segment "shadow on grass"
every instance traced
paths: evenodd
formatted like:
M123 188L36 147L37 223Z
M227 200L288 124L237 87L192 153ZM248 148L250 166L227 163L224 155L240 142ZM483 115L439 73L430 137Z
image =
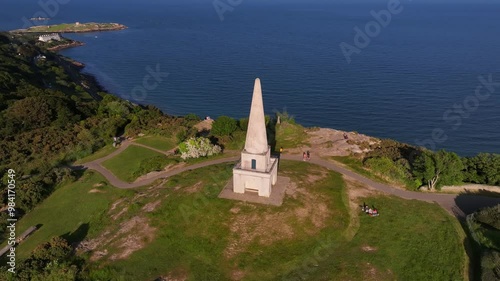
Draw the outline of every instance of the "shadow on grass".
M465 220L459 220L459 222L464 231L466 237L463 241L463 245L469 260L468 269L468 279L472 281L481 281L481 247L474 240L468 228Z
M83 223L79 225L79 226L75 231L71 233L69 232L62 235L60 236L63 238L71 245L75 245L84 240L88 233L90 226L89 228L89 223Z
M459 194L455 197L455 204L460 210L463 214L467 215L472 213L482 208L491 207L495 206L500 204L500 198L498 193L486 190L481 190L473 192L465 190Z
M458 209L454 211L456 217L459 218L459 221L466 235L466 239L464 239L464 247L469 258L469 280L481 280L481 246L476 243L472 237L464 217L483 208L492 207L500 204L500 200L499 193L483 189L473 192L465 190L456 196L455 203Z

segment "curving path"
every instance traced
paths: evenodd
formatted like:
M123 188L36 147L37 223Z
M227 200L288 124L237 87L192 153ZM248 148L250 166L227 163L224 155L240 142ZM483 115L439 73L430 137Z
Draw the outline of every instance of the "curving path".
M377 190L387 194L397 196L406 199L412 199L437 203L451 214L462 220L467 214L474 212L478 208L500 204L500 198L489 197L479 195L457 194L445 194L416 192L398 189L382 183L376 182L341 166L333 162L324 160L319 158L312 158L309 162L326 168L335 171L362 183ZM136 181L132 183L125 182L119 179L111 172L103 167L101 163L115 156L123 151L130 145L137 145L151 149L150 147L128 141L124 141L118 149L112 153L104 157L81 165L73 168L80 169L91 169L100 173L108 180L110 184L118 188L128 189L148 185L159 179L169 177L183 172L221 163L235 162L239 160L240 156L235 156L208 161L184 167L169 171L160 172L150 177ZM296 155L282 154L281 159L296 161L302 161L302 155ZM171 151L166 152L155 150L167 155L171 153Z
M308 161L331 170L335 171L351 178L377 190L387 194L397 196L406 199L412 199L429 202L436 202L451 214L460 219L482 207L492 206L500 204L500 198L490 197L478 195L458 194L450 194L428 193L419 192L397 189L388 185L374 181L332 162L321 159L312 159ZM282 155L282 159L298 161L302 161L302 155Z

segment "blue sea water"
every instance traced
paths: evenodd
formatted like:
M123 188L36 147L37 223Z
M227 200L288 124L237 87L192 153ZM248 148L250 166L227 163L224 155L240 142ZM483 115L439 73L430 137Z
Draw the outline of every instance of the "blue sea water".
M500 82L500 1L420 1L400 0L400 13L392 15L388 26L380 28L380 33L372 38L367 46L352 54L348 64L339 45L343 42L354 46L355 27L362 29L373 19L371 11L387 10L388 1L256 1L244 0L224 13L222 22L211 0L106 0L49 0L45 1L1 0L0 29L7 30L23 27L23 20L44 11L39 3L61 3L52 7L51 24L67 22L119 22L130 27L121 31L86 34L69 34L65 36L85 42L86 46L64 50L60 53L87 64L85 71L95 75L104 87L115 94L142 103L153 104L170 114L195 113L203 117L225 115L240 118L248 115L254 78L261 77L267 115L286 109L300 124L353 131L437 149L443 148L465 155L487 152L500 153L500 84L490 94L483 85L481 100L474 96L480 84L479 76ZM158 81L148 80L148 90L138 91L151 70L169 74Z

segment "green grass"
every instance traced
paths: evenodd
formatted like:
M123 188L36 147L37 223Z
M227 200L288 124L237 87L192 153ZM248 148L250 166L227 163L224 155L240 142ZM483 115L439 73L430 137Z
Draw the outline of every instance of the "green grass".
M159 150L166 151L173 149L176 145L175 141L170 138L163 137L159 136L147 136L135 140L134 142L142 144Z
M207 167L180 174L169 179L163 192L166 197L161 206L148 216L151 220L153 226L157 228L156 239L146 247L134 253L127 259L114 262L106 262L108 268L118 276L127 276L126 280L151 280L161 275L167 275L172 272L184 272L188 280L228 280L233 271L244 270L248 280L272 280L279 274L283 274L295 268L309 253L308 249L317 244L317 238L334 232L339 238L348 221L346 208L341 195L344 190L341 176L332 172L323 180L315 184L311 184L300 188L311 188L313 193L322 197L331 207L334 213L326 219L327 224L312 236L309 231L316 229L309 219L303 223L292 215L288 215L289 225L296 235L291 239L283 239L272 245L260 245L260 238L267 237L272 234L265 233L242 246L248 249L230 258L226 258L225 251L231 239L240 234L231 232L229 225L239 216L253 213L260 218L257 223L266 222L266 218L274 216L278 217L303 206L302 200L289 200L280 207L276 207L254 204L242 204L241 202L216 198L220 191L230 178L233 164L222 164L220 165ZM300 172L303 177L309 172L313 173L320 168L299 162L285 162L281 168ZM186 191L195 184L200 184L200 190L194 193ZM230 211L234 206L242 209L237 215ZM286 262L290 257L294 257L294 261ZM143 206L146 201L138 203Z
M85 234L94 235L100 230L102 230L102 221L106 219L106 214L110 203L117 198L131 194L133 191L120 190L105 184L99 187L94 187L95 184L101 183L105 183L104 179L100 174L92 172L86 172L78 181L60 187L56 191L33 210L25 215L17 224L17 233L20 234L30 227L37 225L42 226L37 230L22 243L17 248L17 257L20 259L26 258L33 249L38 245L47 241L56 236L68 235L70 242L82 239ZM98 189L100 192L89 193L90 189Z
M238 272L244 275L243 280L281 280L287 276L292 280L464 280L466 256L463 245L463 233L456 232L460 229L457 221L437 205L413 200L406 200L395 197L375 196L359 200L376 206L382 215L373 219L363 213L350 214L342 175L305 162L283 161L280 165L280 175L288 176L298 185L295 197L287 196L282 206L277 207L220 199L216 197L232 175L232 164L221 164L185 172L168 179L164 186L154 189L122 190L107 186L93 187L97 183L103 182L103 177L88 171L77 182L62 186L18 223L19 233L33 225L42 224L41 228L30 237L18 249L18 257L23 258L37 245L57 235L85 236L80 230L88 223L87 237L96 237L109 230L111 237L123 229L123 223L136 216L147 217L150 226L156 228L153 240L127 258L111 261L106 258L90 264L90 270L108 270L113 280L152 280L162 275L197 280L231 280ZM123 250L121 244L112 242L97 249L109 251L108 257ZM244 249L230 257L226 251L233 241L240 241L235 245ZM320 227L313 223L322 212L316 213L323 205L328 209ZM162 199L155 210L149 213L142 211L145 204ZM271 243L265 243L266 239L276 236L275 231L289 229L288 233ZM352 230L349 223L355 215L359 215L359 228ZM110 205L120 198L125 202L110 213ZM125 205L127 210L116 220L112 217L121 211ZM247 241L241 238L254 233L260 233ZM309 211L301 218L297 212L304 209ZM265 231L259 230L261 224L270 225ZM235 227L247 226L241 231L231 231ZM98 189L102 192L89 193L90 189ZM352 237L345 234L351 231L356 231ZM371 251L362 250L371 246Z
M305 131L305 128L297 124L293 124L284 122L276 126L276 136L275 134L276 141L275 150L279 150L280 147L283 147L284 149L293 148L299 147L303 145L307 145L306 139L307 135Z
M127 280L149 280L179 268L187 268L192 275L197 276L196 280L215 280L224 275L223 271L225 267L221 262L221 255L228 232L227 226L222 225L232 205L229 201L217 199L218 192L229 178L230 174L230 166L224 165L222 170L216 166L196 170L173 177L168 183L169 187L180 186L181 190L200 181L205 182L201 194L188 194L181 192L174 192L172 188L165 191L168 196L161 206L150 215L154 226L158 228L157 238L145 248L133 254L127 259L111 263L110 267L116 271L118 276L127 276ZM209 204L205 204L205 199Z
M292 214L306 205L300 192L297 198L286 197L283 206L276 207L219 199L217 195L231 176L232 165L228 164L207 167L183 173L169 179L164 189L155 198L164 197L162 204L153 212L147 215L156 229L155 240L126 259L98 263L94 266L103 265L117 276L126 276L124 280L151 280L161 275L170 275L193 280L230 280L235 273L242 272L245 280L282 280L285 276L297 281L300 276L307 280L463 280L466 257L457 221L437 205L418 201L411 201L393 197L370 197L365 200L369 205L374 204L381 213L381 217L373 218L359 212L360 225L352 240L345 237L350 222L342 176L305 162L282 161L279 172L296 180L298 189L305 189L317 196L313 206L320 208L319 202L326 202L331 215L324 219L325 225L316 228L312 222L313 215L309 215L306 220L301 220ZM269 217L280 218L264 235L255 237L247 243L237 244L243 251L229 258L225 253L230 242L239 237L258 231L259 224L269 222ZM260 242L271 236L282 220L294 235L268 244ZM245 232L233 232L230 225L239 218L248 227ZM318 176L325 173L325 177L313 183L307 181L310 176ZM245 215L258 218L256 224L240 218ZM140 215L140 208L136 208L126 216ZM367 246L373 247L374 251L366 252L362 249ZM189 191L193 185L199 186L199 191ZM135 200L139 207L147 203ZM235 208L240 208L238 213L231 212ZM111 248L110 254L118 250Z
M166 158L164 155L152 150L142 147L131 145L119 154L110 159L103 162L102 165L107 169L111 171L115 176L124 181L133 182L137 177L133 174L140 169L140 164L142 160L150 158L157 156L163 156Z
M363 164L360 159L348 156L333 156L332 159L341 163L345 165L350 169L355 172L373 180L383 183L388 183L388 181L373 173L363 167Z
M360 227L353 240L338 247L330 259L320 263L318 271L311 276L311 280L362 280L369 276L369 280L464 280L467 257L463 245L463 233L457 221L436 204L431 204L414 200L406 200L395 197L388 197L379 196L364 199L368 205L374 205L382 215L373 218L360 212ZM372 247L372 251L362 250L368 246Z
M118 148L115 148L111 145L107 145L105 146L94 153L88 156L83 158L76 161L75 160L75 164L81 164L99 159L108 155L115 151Z
M224 143L224 149L227 150L236 150L240 151L244 148L246 137L246 131L241 131L239 130L234 132L230 138L228 138L228 141Z

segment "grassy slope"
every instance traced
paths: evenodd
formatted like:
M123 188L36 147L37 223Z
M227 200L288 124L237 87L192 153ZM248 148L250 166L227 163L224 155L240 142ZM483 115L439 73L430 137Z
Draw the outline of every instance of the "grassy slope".
M378 182L384 183L388 183L388 181L384 179L363 167L363 165L359 159L349 156L333 156L332 159L341 163L347 166L347 167L355 172Z
M110 154L116 150L112 145L107 145L105 146L94 153L88 156L83 158L76 161L75 162L76 165L81 164L99 159L106 156Z
M147 136L135 140L136 143L144 144L144 145L152 147L160 150L167 151L174 148L176 146L175 141L169 138L167 138L159 136Z
M127 276L127 280L147 280L174 272L180 272L191 280L227 280L236 271L246 272L244 280L275 280L277 276L294 278L301 276L309 280L361 280L368 275L368 280L463 280L465 254L460 237L456 231L454 219L437 205L391 197L375 197L367 199L368 203L376 205L383 215L374 219L360 213L361 226L352 241L346 241L343 235L347 229L348 213L345 207L343 185L340 175L332 173L325 179L306 187L329 201L330 210L335 214L329 218L326 226L317 233L311 234L304 230L309 226L294 219L288 222L295 234L293 239L278 241L270 245L262 245L256 237L247 250L231 258L225 258L224 253L230 239L244 234L232 233L228 227L236 216L229 211L234 207L242 205L234 201L220 200L216 196L231 174L231 165L218 165L184 173L173 178L168 182L168 187L180 187L179 191L163 190L169 196L150 217L158 229L157 238L145 248L133 254L127 259L108 264L118 275ZM303 203L288 196L282 207L271 207L249 204L241 211L261 216L291 212ZM283 162L281 167L290 176L299 181L320 168L303 163ZM203 187L199 193L184 193L180 191L201 181ZM374 252L363 252L362 247L367 245L376 248ZM325 258L315 259L315 253L319 250ZM330 243L328 247L321 246Z
M94 233L103 227L100 224L108 209L110 203L117 198L134 192L130 191L121 190L105 185L101 187L94 187L95 184L104 182L104 178L100 174L92 172L87 172L77 181L59 188L47 199L32 211L24 216L17 225L17 233L22 233L28 228L32 226L41 224L42 226L28 238L17 248L18 258L25 258L36 246L49 240L54 236L59 236L74 233L83 224L88 224L89 228L89 234ZM98 189L102 192L89 193L90 189Z
M463 280L466 258L461 235L457 234L458 222L437 205L413 200L409 201L394 197L386 197L380 196L365 199L369 205L374 204L380 212L381 216L373 218L360 212L360 227L354 239L348 244L343 245L338 249L338 253L342 253L323 263L321 269L314 276L318 277L328 276L328 280L362 280L364 275L366 280ZM365 246L369 246L376 250L370 251L362 250ZM337 268L337 271L328 270L328 268Z
M157 156L162 156L162 154L146 148L132 145L126 149L119 154L110 159L103 162L102 165L107 169L111 171L115 176L124 181L133 182L136 178L132 175L135 171L139 170L140 164L142 160L150 158Z
M306 231L312 222L288 218L287 224L293 228L294 237L263 246L257 236L244 251L228 259L224 253L230 241L245 233L231 233L229 225L238 216L230 211L235 206L241 207L241 213L263 217L292 212L303 205L302 201L287 196L282 207L272 207L218 199L218 194L231 175L232 164L225 164L189 171L171 178L156 196L130 199L135 192L105 187L99 188L105 193L88 193L93 185L104 180L97 174L88 172L77 182L62 187L19 222L18 229L22 231L32 225L42 223L42 228L18 248L20 257L24 256L37 245L55 236L73 232L82 224L89 223L89 237L95 237L105 229L118 228L121 221L113 221L107 211L111 203L121 197L126 197L133 201L123 219L145 214L157 230L154 240L144 248L123 260L100 262L94 265L108 267L125 280L151 280L161 275L176 274L187 277L191 280L227 280L236 271L246 272L244 280L275 280L277 276L301 277L310 280L463 280L464 249L454 226L457 222L437 205L391 197L372 197L365 200L369 205L373 204L382 212L380 217L374 219L360 213L360 227L351 242L345 239L349 215L345 205L344 184L339 174L330 172L326 178L309 185L305 180L310 176L325 170L309 163L284 161L281 165L281 175L287 175L299 183L298 188L306 188L327 202L333 215L327 218L325 227L312 234ZM146 214L141 210L142 206L160 198L164 198L160 206L152 213ZM374 251L366 252L362 250L364 246L374 247ZM192 192L191 187L198 184L200 189ZM110 254L118 250L110 247ZM315 258L318 251L322 258Z
M281 147L286 148L284 149L299 147L303 145L307 145L306 138L307 136L305 132L304 133L305 128L297 124L293 124L285 122L281 124L276 126L276 144L275 148L277 151Z
M278 274L284 274L297 268L309 253L309 249L317 243L317 237L306 233L299 221L295 219L290 223L296 234L295 239L280 241L272 245L263 246L258 243L258 239L251 243L248 250L228 260L223 256L229 238L239 234L231 233L228 226L234 215L228 210L241 204L237 201L221 200L216 197L231 176L232 164L227 164L199 169L173 177L167 184L172 187L178 187L182 190L199 182L203 183L201 194L188 194L177 191L167 190L168 197L159 208L151 216L159 230L157 239L145 248L131 255L129 259L115 262L111 265L120 275L127 276L132 280L148 280L171 271L187 271L191 280L226 280L233 270L245 270L247 280L271 280ZM329 178L309 187L324 196L328 197L335 214L329 220L328 226L319 233L318 237L334 232L339 240L347 222L347 210L342 200L343 182L338 174L332 173ZM260 216L282 213L300 206L301 202L290 199L282 207L274 207L250 204L246 212L253 212ZM282 166L301 173L298 178L302 177L309 171L305 163L289 163Z

